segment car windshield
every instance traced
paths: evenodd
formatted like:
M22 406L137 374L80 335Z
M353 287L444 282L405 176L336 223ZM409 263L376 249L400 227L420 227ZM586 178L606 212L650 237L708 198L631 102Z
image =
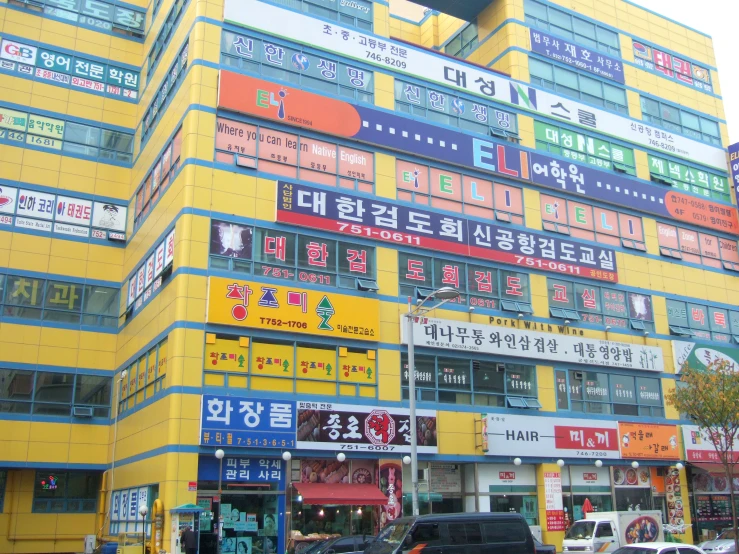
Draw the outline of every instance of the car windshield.
M588 539L592 538L593 533L595 526L595 521L577 521L569 529L565 537L567 539Z
M623 547L616 550L613 554L658 554L658 549L646 547Z
M717 537L717 540L733 540L735 539L735 535L733 530L726 530Z
M411 522L394 522L383 529L377 537L376 542L383 542L395 545L400 544L411 527Z

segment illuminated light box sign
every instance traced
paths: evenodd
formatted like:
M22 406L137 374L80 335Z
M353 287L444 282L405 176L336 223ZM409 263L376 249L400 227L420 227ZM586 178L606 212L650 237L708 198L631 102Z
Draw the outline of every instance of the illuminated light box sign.
M127 294L127 309L133 307L134 311L138 311L162 285L163 280L162 275L165 269L173 263L175 243L175 230L173 229L166 237L164 241L157 245L154 251L146 260L133 274L128 281Z
M620 83L625 83L625 77L622 62L618 59L611 57L592 49L588 49L536 29L530 28L531 50L536 53L577 68Z
M362 297L304 289L287 285L275 285L210 276L209 282L207 322L217 324L244 327L251 327L295 333L370 341L379 341L379 301Z
M566 162L546 155L433 125L365 106L353 106L348 103L251 77L222 70L220 74L219 107L328 134L346 137L384 148L388 148L463 167L471 168L502 177L534 183L543 187L620 206L626 206L647 213L733 234L739 234L739 223L736 208L689 195L658 185L599 170L587 165Z
M418 346L515 357L546 360L550 363L556 362L659 372L664 371L664 361L661 348L574 336L498 327L481 324L438 319L421 318L417 320L413 327L415 344ZM401 342L407 343L405 326L401 326Z
M226 0L224 11L224 21L270 34L392 71L400 71L425 81L440 84L478 96L583 127L587 127L618 138L711 166L726 171L726 159L724 150L600 109L518 82L489 70L479 68L397 42L325 22L303 14L253 0ZM341 116L316 106L315 113L328 114L339 121ZM284 108L289 112L287 104L293 99L288 97ZM353 124L350 118L345 125Z
M638 41L633 41L634 64L649 71L685 84L691 85L700 90L712 94L711 78L709 69L689 62Z
M397 244L403 244L524 267L617 283L618 277L614 251L597 246L587 246L578 242L545 236L538 233L518 230L464 218L395 204L377 199L370 200L330 190L322 190L304 185L278 181L277 221L290 224L348 235L360 236Z
M120 240L125 241L125 234L127 207L110 203L87 200L66 196L4 186L0 186L0 225L85 238Z

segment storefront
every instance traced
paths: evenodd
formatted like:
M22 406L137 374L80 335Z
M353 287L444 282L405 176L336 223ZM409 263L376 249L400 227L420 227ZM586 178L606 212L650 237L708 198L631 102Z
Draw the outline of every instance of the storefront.
M467 490L463 490L464 474L473 475L475 464L442 463L418 461L419 511L421 515L433 513L456 513L464 511L464 495ZM408 514L412 513L412 495L410 487L406 487L403 496L403 513ZM410 466L403 466L403 482L411 483L411 473Z
M538 508L536 470L536 466L532 465L494 464L487 464L478 466L478 477L480 496L480 512L513 512L522 514L530 526L540 526Z
M563 497L566 514L567 526L571 525L575 521L583 519L586 512L600 512L613 510L611 479L611 472L609 467L597 467L590 465L566 466L562 471Z

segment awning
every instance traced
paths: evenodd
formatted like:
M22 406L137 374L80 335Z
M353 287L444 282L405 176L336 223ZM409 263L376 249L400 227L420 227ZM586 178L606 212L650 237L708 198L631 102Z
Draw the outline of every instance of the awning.
M387 497L380 491L376 485L366 484L338 484L316 483L295 483L294 485L300 495L302 495L304 504L315 504L324 505L328 504L345 505L383 505L387 503Z
M722 464L720 463L692 462L688 462L694 469L712 474L718 474L722 476L725 474L724 468ZM739 465L734 465L732 468L732 473L735 477L739 477Z

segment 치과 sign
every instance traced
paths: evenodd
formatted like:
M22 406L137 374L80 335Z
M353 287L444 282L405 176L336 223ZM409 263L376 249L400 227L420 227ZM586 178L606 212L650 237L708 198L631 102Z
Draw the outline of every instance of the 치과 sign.
M207 319L209 323L243 327L257 327L270 330L369 341L379 341L379 300L328 292L309 290L287 285L276 285L218 277L209 277Z

